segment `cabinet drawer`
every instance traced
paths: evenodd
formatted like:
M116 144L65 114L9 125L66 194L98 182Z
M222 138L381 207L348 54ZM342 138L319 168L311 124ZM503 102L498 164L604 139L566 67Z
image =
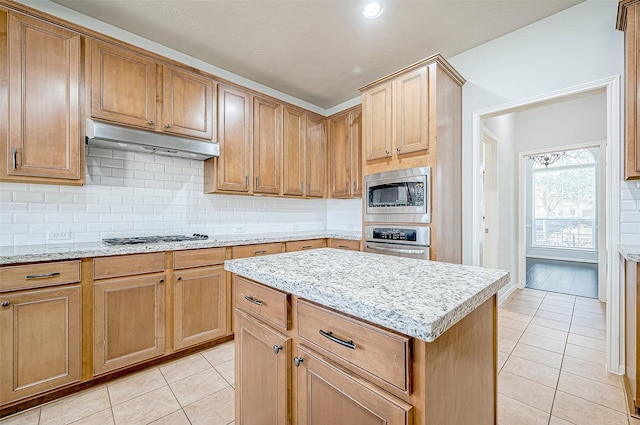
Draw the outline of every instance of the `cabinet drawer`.
M153 253L151 254L134 254L103 258L94 259L94 279L100 279L126 276L150 273L161 272L165 270L165 253Z
M234 288L235 307L245 311L282 329L288 330L290 323L289 313L290 307L290 295L286 293L258 284L252 282L234 275L235 290Z
M313 239L315 240L310 240L294 241L286 242L286 252L291 252L311 249L322 248L324 247L324 239Z
M330 239L329 246L330 248L341 249L360 251L360 241L358 240L335 239Z
M18 266L13 266L0 268L0 291L16 290L43 287L64 284L80 282L80 260L24 265Z
M347 367L362 375L375 381L380 380L406 393L410 390L409 366L410 338L389 332L380 328L309 303L302 300L297 300L297 312L298 334L302 339L318 349L323 353L332 355L345 362Z
M278 253L282 253L282 245L279 241L278 243L260 244L256 245L236 246L232 248L232 258L235 259L249 257L272 254Z
M201 249L182 251L177 251L173 253L173 269L180 269L204 266L221 264L224 262L226 254L226 248L211 248L209 249Z

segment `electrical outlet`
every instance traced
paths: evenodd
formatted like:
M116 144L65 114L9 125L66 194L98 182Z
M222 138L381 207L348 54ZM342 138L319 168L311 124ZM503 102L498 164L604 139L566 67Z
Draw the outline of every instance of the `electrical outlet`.
M71 239L70 234L70 230L68 229L64 229L60 230L49 230L47 233L47 239L50 240L69 240Z
M245 231L245 227L241 226L236 226L234 229L234 233L244 233Z

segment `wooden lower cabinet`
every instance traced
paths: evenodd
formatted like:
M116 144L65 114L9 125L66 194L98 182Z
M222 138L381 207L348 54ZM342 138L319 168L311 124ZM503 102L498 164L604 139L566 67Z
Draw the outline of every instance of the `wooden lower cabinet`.
M235 328L236 413L236 423L244 425L285 425L290 423L291 385L291 339L285 335L240 311L236 309Z
M640 338L638 338L638 332L640 328L640 315L637 313L640 306L640 292L638 289L640 286L640 263L626 260L624 262L625 312L625 374L623 378L630 414L635 417L640 417L638 410L638 396L640 388L640 374L638 369L640 349Z
M2 378L0 382L0 405L31 396L76 382L81 381L81 285L74 285L48 289L43 289L11 293L0 295L0 330L0 367Z
M297 425L327 425L345 423L352 425L403 425L412 423L412 406L377 389L326 361L312 351L303 346L298 346L295 360L297 365L295 375L297 382Z
M224 336L227 332L227 304L226 273L222 266L176 271L173 283L173 329L174 333L173 344L174 350L181 349L219 337Z
M153 274L140 277L133 277L94 282L94 375L99 375L149 359L163 355L165 350L165 274Z

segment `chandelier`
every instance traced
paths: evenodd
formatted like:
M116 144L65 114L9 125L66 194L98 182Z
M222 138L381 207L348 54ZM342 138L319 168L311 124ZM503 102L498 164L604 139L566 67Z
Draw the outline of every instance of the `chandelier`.
M529 155L529 159L533 160L536 163L545 167L546 169L550 165L556 162L565 155L565 152L556 152L554 153L546 153L538 155Z

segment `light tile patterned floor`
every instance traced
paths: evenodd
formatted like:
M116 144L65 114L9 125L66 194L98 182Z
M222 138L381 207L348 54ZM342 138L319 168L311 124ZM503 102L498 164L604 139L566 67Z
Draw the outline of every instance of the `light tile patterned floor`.
M528 289L522 289L500 307L498 322L499 326L498 359L499 374L498 401L499 425L628 425L628 421L621 378L605 371L605 324L604 305L593 299ZM2 420L0 425L79 424L85 425L136 424L175 425L225 425L234 423L234 375L233 342L108 383Z

